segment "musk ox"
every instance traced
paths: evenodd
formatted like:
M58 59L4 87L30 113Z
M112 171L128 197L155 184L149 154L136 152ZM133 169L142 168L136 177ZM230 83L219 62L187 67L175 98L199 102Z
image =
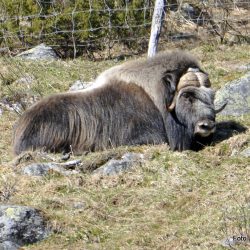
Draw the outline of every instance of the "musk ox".
M15 127L14 136L14 153L18 154L26 150L42 149L52 152L66 152L71 150L75 153L81 153L85 151L95 151L123 145L153 144L168 143L172 150L178 150L197 149L209 140L215 129L215 121L216 111L214 107L214 92L210 87L210 83L206 73L201 70L197 61L190 55L182 51L174 51L158 55L153 58L126 63L112 68L101 74L90 88L79 92L63 93L44 98L26 111L20 118Z

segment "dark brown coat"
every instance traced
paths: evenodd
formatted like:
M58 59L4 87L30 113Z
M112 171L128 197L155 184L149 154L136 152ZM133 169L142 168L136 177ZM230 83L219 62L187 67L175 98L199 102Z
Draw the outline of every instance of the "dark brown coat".
M14 152L18 154L23 151L41 148L47 151L58 152L65 152L71 150L75 153L81 153L85 151L94 151L122 145L149 144L156 144L168 142L172 150L196 149L198 145L203 145L214 131L215 113L213 102L214 94L210 88L202 87L185 87L176 93L176 88L181 77L186 73L189 68L199 69L198 62L190 55L181 51L176 51L158 55L152 58L130 62L112 68L102 73L96 80L91 88L80 92L60 94L45 98L36 104L24 113L18 122L14 134ZM166 109L176 95L176 108L170 112Z
M166 142L166 134L162 117L159 111L151 100L141 87L134 84L125 84L113 79L110 83L100 88L83 92L67 93L54 95L43 99L25 112L17 123L14 138L14 153L18 154L26 150L42 148L47 151L58 152L68 151L72 149L74 153L80 153L86 151L90 151L103 150L112 147L116 147L120 145L147 144L157 144Z

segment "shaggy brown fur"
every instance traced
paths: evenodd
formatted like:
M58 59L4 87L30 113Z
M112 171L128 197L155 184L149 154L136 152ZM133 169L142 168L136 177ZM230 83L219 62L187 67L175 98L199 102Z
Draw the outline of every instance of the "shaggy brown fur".
M203 145L214 131L215 113L213 102L215 93L209 88L186 87L178 92L175 109L171 112L167 112L167 107L171 102L175 94L176 88L180 78L190 68L199 68L197 61L190 55L180 50L168 53L161 54L149 59L130 62L111 68L100 75L91 88L80 92L59 94L44 99L26 111L17 124L14 136L14 152L18 154L25 150L41 148L47 151L59 152L72 150L76 153L100 150L121 145L169 143L171 149L176 150L196 149L198 145Z
M84 151L93 151L100 150L121 145L146 144L157 144L166 142L166 135L162 116L151 100L141 87L134 84L124 84L121 82L113 79L110 83L97 89L78 93L67 93L55 95L45 98L26 111L17 123L14 138L14 150L15 154L19 154L23 151L33 149L42 148L47 151L59 152L64 151L69 151L71 147L74 153L80 153Z

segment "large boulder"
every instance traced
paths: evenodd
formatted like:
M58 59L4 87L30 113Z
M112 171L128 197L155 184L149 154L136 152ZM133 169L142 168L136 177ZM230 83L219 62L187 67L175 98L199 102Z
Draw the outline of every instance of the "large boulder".
M24 59L37 60L55 60L59 59L59 58L55 52L51 47L47 46L43 43L29 50L22 52L16 56Z
M250 147L249 147L245 149L239 154L245 157L249 157L250 159Z
M18 250L20 249L20 245L17 244L10 241L3 241L5 242L0 242L0 250Z
M0 205L0 244L1 242L0 249L10 249L11 245L16 246L21 246L27 244L34 243L43 239L47 237L49 233L48 227L44 219L39 211L33 208L28 207L24 206L10 205Z
M217 91L215 101L215 106L218 107L222 106L226 101L227 103L227 107L226 105L225 109L219 114L226 115L238 116L246 114L250 114L250 73L249 73L237 80L232 81L226 84L224 87Z

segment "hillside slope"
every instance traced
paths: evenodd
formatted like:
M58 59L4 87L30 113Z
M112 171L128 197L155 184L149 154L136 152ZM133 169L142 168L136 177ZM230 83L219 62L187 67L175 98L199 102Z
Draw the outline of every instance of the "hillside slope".
M42 211L52 227L52 234L47 239L35 244L21 247L26 250L31 249L42 250L79 249L224 249L222 242L226 244L225 239L249 234L250 216L250 161L243 151L250 147L250 114L237 117L218 117L218 130L214 144L198 152L171 152L167 145L132 147L123 147L104 152L91 153L80 157L74 156L70 159L81 159L83 163L96 168L115 155L118 159L124 152L139 152L145 155L144 163L123 174L104 177L92 174L90 170L74 175L63 175L51 170L45 177L32 177L21 174L22 167L34 162L60 162L61 155L31 153L25 155L17 161L12 154L11 144L12 128L18 117L17 113L0 106L3 112L0 118L0 204L16 204L34 207ZM115 61L89 62L81 60L46 62L23 61L19 59L0 58L0 101L11 104L27 100L32 101L48 94L66 90L78 79L89 81L95 78L97 74L115 64ZM204 70L208 72L213 85L217 90L227 82L236 79L245 74L246 70L240 70L240 66L249 64L250 45L232 46L233 47L205 45L192 51L200 60ZM239 249L248 249L250 242L239 240L235 246ZM27 80L28 76L32 77L32 82L18 81L22 76ZM222 136L221 130L229 132Z

